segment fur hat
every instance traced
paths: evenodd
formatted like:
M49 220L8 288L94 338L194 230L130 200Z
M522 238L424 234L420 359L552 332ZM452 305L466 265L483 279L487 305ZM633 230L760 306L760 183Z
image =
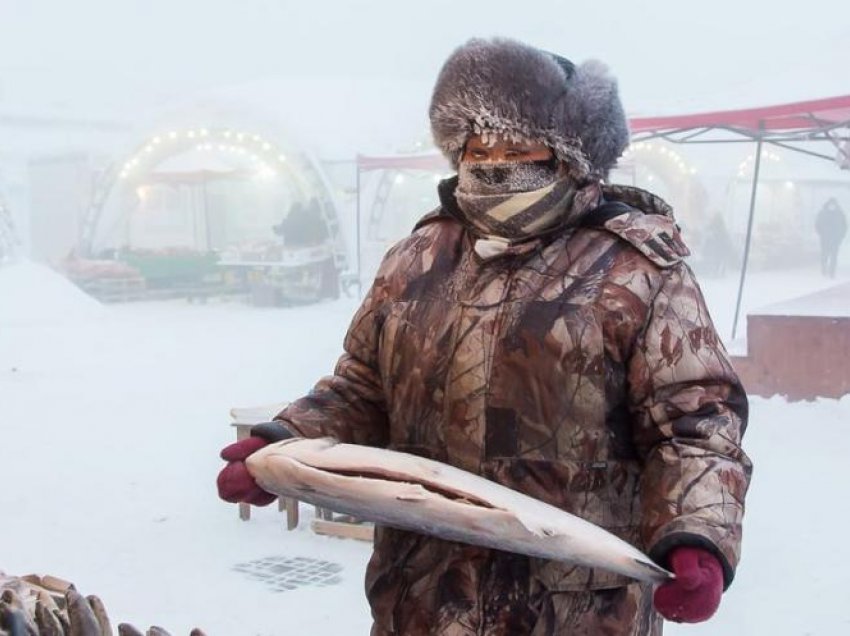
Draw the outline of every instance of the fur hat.
M628 143L628 125L618 94L616 81L601 62L591 60L577 67L566 59L510 39L495 38L490 40L473 39L454 51L444 65L437 79L429 111L433 136L436 144L456 168L469 136L476 134L501 134L511 138L542 142L551 148L558 158L568 163L581 178L591 175L605 177Z

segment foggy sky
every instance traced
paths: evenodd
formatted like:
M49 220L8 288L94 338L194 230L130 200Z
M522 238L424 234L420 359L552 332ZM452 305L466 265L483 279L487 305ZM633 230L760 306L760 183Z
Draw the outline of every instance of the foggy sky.
M723 0L696 3L678 0L597 2L421 0L413 3L396 0L333 2L317 0L0 0L0 114L29 112L74 113L127 118L130 114L158 108L213 87L284 76L398 78L431 83L448 53L471 36L508 35L579 61L593 57L606 61L618 77L627 109L631 114L746 106L850 93L850 3L845 0L814 0L807 2L754 2Z

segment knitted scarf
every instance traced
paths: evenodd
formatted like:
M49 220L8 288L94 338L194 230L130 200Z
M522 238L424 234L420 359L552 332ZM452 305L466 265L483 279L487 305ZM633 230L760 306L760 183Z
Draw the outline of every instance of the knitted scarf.
M533 237L564 221L576 191L575 183L567 177L559 177L556 163L545 161L541 162L517 162L489 164L461 163L459 167L459 179L455 195L459 208L467 220L483 238L496 238L514 242Z

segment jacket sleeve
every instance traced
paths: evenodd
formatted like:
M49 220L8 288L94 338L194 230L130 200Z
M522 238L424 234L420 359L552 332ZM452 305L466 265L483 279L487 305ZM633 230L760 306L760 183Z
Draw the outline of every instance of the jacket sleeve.
M739 559L744 501L752 470L751 462L740 446L747 420L748 407L745 393L711 321L700 290L688 267L682 263L660 271L661 283L652 299L647 320L633 350L629 364L630 406L633 414L635 442L644 464L641 480L641 536L650 556L663 565L670 550L681 545L703 547L713 552L723 565L726 588L731 583Z
M274 418L296 434L305 437L331 436L342 442L384 447L388 440L388 419L383 388L378 367L378 352L388 286L387 277L393 266L389 255L384 261L372 286L353 319L344 338L343 353L336 364L333 374L321 379L307 395L293 401Z

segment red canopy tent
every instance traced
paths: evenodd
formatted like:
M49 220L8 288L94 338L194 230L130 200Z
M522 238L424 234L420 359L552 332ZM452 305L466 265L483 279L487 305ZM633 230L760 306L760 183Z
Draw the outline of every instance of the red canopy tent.
M699 138L709 131L724 131L752 140L763 139L769 143L780 145L791 142L820 140L837 141L833 131L847 126L850 121L850 95L767 107L662 117L639 117L630 119L630 128L635 141L660 137L676 143L690 142L715 143L723 140L708 140ZM833 157L813 153L832 161ZM726 141L740 141L740 139L730 139Z
M448 169L448 164L445 158L436 154L422 154L418 155L404 155L388 157L373 157L358 155L356 160L358 172L363 172L375 170L393 169L400 170L404 169L411 170L444 171Z
M841 168L850 170L850 95L766 107L661 117L636 117L629 120L633 142L661 139L679 144L755 142L757 145L744 256L737 298L732 338L735 338L749 256L763 144L769 144L831 161L836 161ZM441 172L448 168L446 161L438 154L384 157L357 156L357 219L358 281L360 273L360 172L383 169L417 169ZM835 152L828 155L811 147L826 143L835 147Z
M632 142L661 139L674 143L728 143L757 142L744 255L739 284L731 339L736 337L739 316L751 245L752 232L763 145L769 144L835 162L842 168L850 168L850 144L847 131L840 133L841 129L850 129L850 95L758 108L664 117L631 118ZM834 154L825 154L812 149L813 142L825 143L834 146Z

